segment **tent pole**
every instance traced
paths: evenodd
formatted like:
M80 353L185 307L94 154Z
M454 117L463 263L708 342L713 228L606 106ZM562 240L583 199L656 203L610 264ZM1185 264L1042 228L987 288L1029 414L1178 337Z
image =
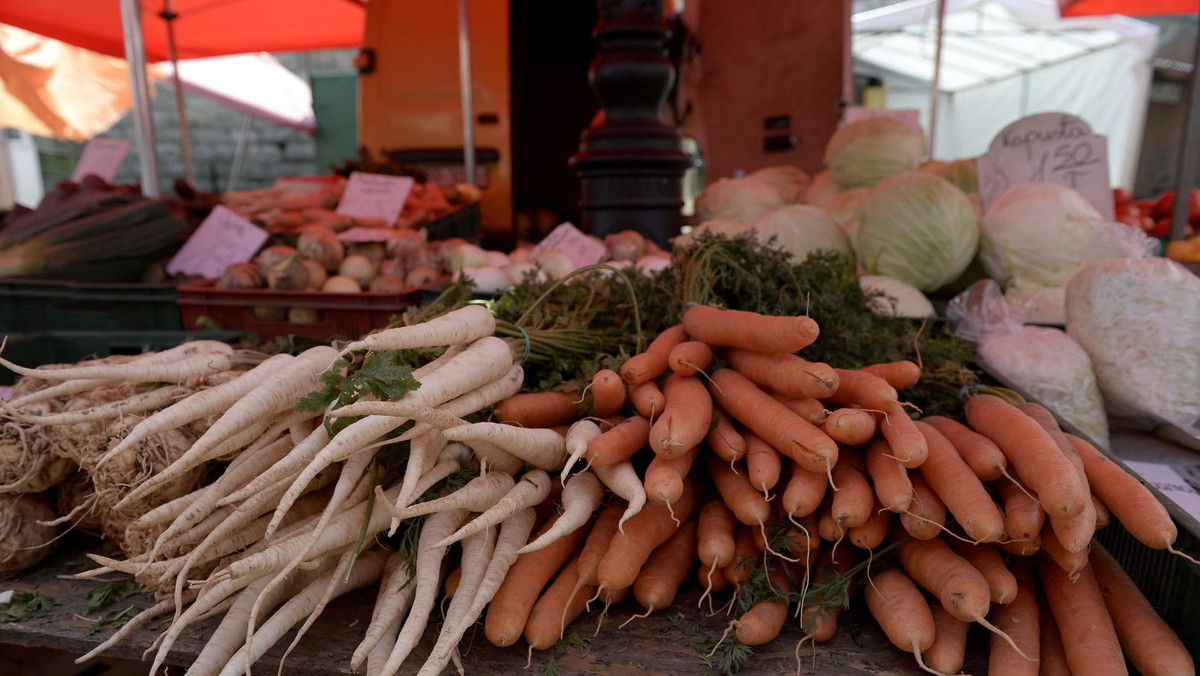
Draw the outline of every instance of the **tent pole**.
M153 120L150 108L149 92L140 11L138 0L120 0L126 59L129 68L134 104L134 119L143 194L149 197L157 197L161 195L154 137Z
M179 72L175 31L175 21L179 15L173 11L174 0L167 0L163 11L160 15L165 21L167 33L169 58L172 66L173 83L175 103L177 113L185 176L189 184L194 186L196 182L194 171L191 141L185 103L185 97Z
M1193 66L1188 85L1188 97L1186 107L1184 135L1181 144L1176 181L1176 197L1172 212L1169 239L1173 241L1183 241L1187 224L1188 206L1190 202L1190 192L1195 183L1197 163L1196 153L1200 148L1200 87L1197 70L1200 65L1200 39L1196 39L1192 62Z
M463 154L466 177L465 182L471 185L476 185L476 161L474 131L474 116L470 37L469 32L468 0L458 0L458 10L457 14L458 26L459 67L463 125Z
M248 136L252 120L249 115L244 114L241 128L233 162L225 190L227 192L234 190L236 183L240 179L240 175L244 162L245 155L248 142Z
M946 0L938 0L934 69L931 83L929 133L929 150L930 160L934 155L934 147L937 124L938 105L940 97L940 73L942 61L942 52L944 33L944 24L946 9Z

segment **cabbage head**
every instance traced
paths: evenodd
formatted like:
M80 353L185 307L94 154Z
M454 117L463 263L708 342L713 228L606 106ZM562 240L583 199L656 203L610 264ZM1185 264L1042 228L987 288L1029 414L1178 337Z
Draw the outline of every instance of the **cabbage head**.
M787 165L776 165L762 168L754 171L747 175L747 178L765 183L777 191L785 204L793 204L801 202L810 184L810 176L798 167Z
M762 215L750 225L757 238L765 244L774 237L773 246L789 253L795 263L803 262L811 252L819 250L830 250L850 257L853 253L849 239L830 215L817 206L794 204L774 209Z
M721 178L706 186L696 199L695 207L697 219L704 221L721 218L735 219L744 223L750 223L767 211L783 205L785 201L776 188L764 181L747 177L738 178Z
M908 124L897 120L886 118L866 118L840 127L830 138L825 151L824 162L842 188L874 185L885 178L899 173L918 169L926 152L925 140L922 133Z
M848 237L853 241L858 225L858 221L861 216L865 199L870 189L863 187L851 188L840 192L832 199L824 205L825 209L841 227Z
M963 192L944 179L922 172L907 172L886 179L872 188L866 197L855 238L855 247L859 261L867 274L892 277L928 293L958 278L975 256L979 242L978 223L969 199Z
M824 169L813 176L811 181L806 190L803 199L803 203L821 207L825 207L839 192L841 188L830 170Z

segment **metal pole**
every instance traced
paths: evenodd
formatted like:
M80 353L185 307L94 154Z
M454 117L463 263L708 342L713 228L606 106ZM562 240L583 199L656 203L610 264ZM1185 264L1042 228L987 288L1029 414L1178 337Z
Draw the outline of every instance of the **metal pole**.
M161 196L154 137L153 121L150 106L149 89L146 74L146 63L139 4L138 0L120 0L126 59L129 67L134 104L134 120L143 194L149 197Z
M248 142L248 136L252 120L249 115L244 115L238 142L226 187L225 192L232 191L240 177L240 173L243 167L246 150Z
M940 74L942 59L942 52L944 33L944 24L946 8L946 0L939 0L938 9L934 67L931 85L931 90L929 130L929 154L932 159L934 152L934 145L937 123L938 104L940 97Z
M1184 133L1181 145L1177 171L1176 190L1176 197L1173 209L1169 239L1174 242L1184 239L1191 188L1195 184L1197 153L1200 148L1200 89L1197 70L1200 66L1200 39L1196 39L1192 63L1193 67L1189 81Z
M167 0L163 11L160 15L166 23L167 31L169 57L172 67L174 95L178 121L183 161L186 179L191 186L196 184L193 164L192 147L185 103L185 98L179 71L175 33L175 20L179 17L173 10L173 0Z
M474 114L468 8L468 0L458 0L458 30L459 64L463 127L463 153L467 184L476 185L476 163L474 129Z

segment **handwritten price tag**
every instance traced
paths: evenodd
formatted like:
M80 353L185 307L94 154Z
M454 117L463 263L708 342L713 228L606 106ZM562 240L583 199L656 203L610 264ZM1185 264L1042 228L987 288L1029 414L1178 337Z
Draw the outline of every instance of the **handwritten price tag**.
M598 263L602 260L606 252L604 244L588 236L569 222L564 222L558 226L545 238L534 247L533 252L535 256L546 250L558 250L566 254L572 261L577 268Z
M894 119L908 124L919 132L923 131L920 126L919 110L915 109L898 109L874 108L859 106L848 106L843 113L843 124L849 124L862 119L875 118L885 118Z
M1021 119L1001 131L993 140L987 153L978 158L979 193L984 209L998 195L1012 186L1024 183L1054 183L1074 189L1092 204L1104 218L1111 220L1115 217L1108 167L1107 138L1092 133L1090 126L1079 117L1063 113L1042 113Z
M1127 466L1194 517L1200 519L1200 494L1176 469L1169 465L1157 463L1134 461L1126 461Z
M72 182L77 182L87 175L95 175L109 182L113 181L131 145L131 141L127 139L120 139L95 137L87 142L71 178Z
M230 264L249 261L268 238L268 233L225 207L218 204L166 266L167 274L200 275L207 279L218 278Z
M353 172L349 178L337 210L338 214L364 219L381 219L390 225L395 223L415 182L411 177L396 176L358 172Z

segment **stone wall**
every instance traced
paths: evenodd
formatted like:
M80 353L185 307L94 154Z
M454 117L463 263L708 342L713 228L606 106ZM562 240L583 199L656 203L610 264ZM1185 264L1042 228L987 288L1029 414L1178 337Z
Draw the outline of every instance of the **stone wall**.
M223 193L227 188L245 116L214 101L195 94L185 93L185 102L192 147L196 188ZM318 173L315 163L316 146L313 137L295 129L251 118L244 162L234 190L271 186L277 177ZM164 194L173 194L173 180L185 176L173 87L166 83L155 84L151 109L155 132L159 173ZM316 72L353 70L351 62L356 49L274 54L283 65L304 78ZM69 177L83 145L40 138L38 144L42 159L43 176L47 189L60 179ZM117 175L117 183L140 183L140 176L135 143ZM133 116L131 112L100 136L135 139Z

